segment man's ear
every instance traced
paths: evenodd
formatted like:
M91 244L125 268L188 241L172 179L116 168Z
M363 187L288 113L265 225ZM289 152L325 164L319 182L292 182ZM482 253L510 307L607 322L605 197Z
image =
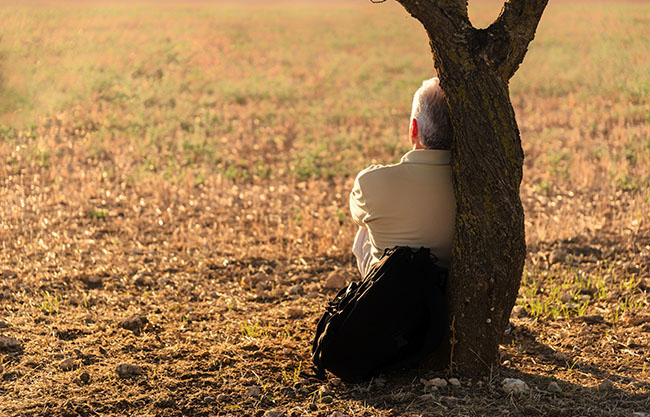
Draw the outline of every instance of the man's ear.
M418 128L417 121L414 117L411 121L409 132L410 139L414 139L414 138L418 137Z

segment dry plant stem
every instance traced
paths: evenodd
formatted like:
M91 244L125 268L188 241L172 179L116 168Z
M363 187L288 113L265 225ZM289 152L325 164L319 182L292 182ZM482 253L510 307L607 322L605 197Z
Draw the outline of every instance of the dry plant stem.
M457 345L455 349L458 371L464 374L485 374L497 360L498 346L517 296L526 252L523 207L518 193L522 178L523 156L519 131L509 95L508 82L522 61L547 1L514 0L506 3L498 19L486 30L477 30L470 24L466 1L454 0L428 1L398 0L408 12L422 23L429 37L435 65L448 101L454 132L454 143L452 147L452 166L457 205L456 230L448 295L449 314L456 319ZM440 358L432 360L430 366L443 367L446 360L440 353Z
M449 362L449 375L453 377L453 361L454 347L457 341L456 342L455 333L455 316L453 316L451 322L450 326L451 334L449 342L450 347Z

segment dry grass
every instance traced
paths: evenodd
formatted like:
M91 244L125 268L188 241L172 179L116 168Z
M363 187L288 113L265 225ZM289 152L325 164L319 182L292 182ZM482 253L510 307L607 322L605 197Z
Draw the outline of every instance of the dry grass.
M419 26L394 4L302 4L297 6L201 4L131 4L117 3L74 6L0 7L0 306L0 335L21 341L20 349L0 348L0 415L259 415L273 407L298 415L329 415L336 410L352 415L630 415L650 410L648 271L650 260L650 43L650 6L637 2L623 4L551 2L526 61L512 83L513 102L519 118L526 159L523 193L530 253L512 331L502 347L504 364L489 380L473 381L426 396L419 379L428 375L413 372L363 386L309 379L309 345L316 318L332 292L322 288L323 277L334 270L351 280L357 276L349 250L354 231L347 211L347 196L354 174L371 162L394 162L406 149L405 135L411 94L432 71L427 42ZM498 389L502 376L519 376L535 388L528 396L510 397ZM484 24L499 11L493 2L472 4L473 20ZM122 362L143 366L142 376L120 379L114 368ZM133 314L148 318L143 328L132 331L118 325ZM615 390L601 393L593 388L605 379L613 380ZM549 380L557 380L565 392L557 396L546 391ZM73 370L63 371L60 362L72 357ZM249 387L260 387L260 395L249 396ZM332 390L333 402L322 401Z

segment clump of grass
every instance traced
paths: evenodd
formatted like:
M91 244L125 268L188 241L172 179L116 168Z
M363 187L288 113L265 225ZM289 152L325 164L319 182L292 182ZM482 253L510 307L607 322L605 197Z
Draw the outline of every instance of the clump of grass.
M283 377L283 381L284 380L290 383L296 383L300 380L300 376L302 365L302 361L303 360L299 361L298 366L292 371L294 372L289 373L285 370L284 369L282 373Z
M98 219L102 219L106 218L107 214L107 212L105 209L97 208L96 208L90 211L91 218L92 217Z
M262 336L262 330L259 325L259 322L252 323L252 324L249 322L245 322L241 324L241 330L244 335L250 338L257 338L261 336Z
M47 314L51 314L55 313L59 311L59 305L61 301L60 297L57 295L52 295L47 291L42 291L42 299L39 307L43 312Z

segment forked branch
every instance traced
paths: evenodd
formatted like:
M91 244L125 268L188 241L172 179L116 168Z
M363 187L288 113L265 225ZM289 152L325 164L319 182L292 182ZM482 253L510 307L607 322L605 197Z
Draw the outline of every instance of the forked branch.
M533 40L537 27L548 0L507 0L498 18L484 31L475 31L476 40L472 43L479 49L478 53L495 72L499 74L502 79L507 82L514 74L523 60L528 48L529 43Z
M459 38L464 36L468 28L472 28L468 17L467 4L466 0L397 0L411 15L422 23L431 41L436 49L455 44Z
M540 18L549 0L507 0L498 18L487 29L477 30L470 24L466 0L397 0L411 15L422 23L429 36L435 53L451 57L456 57L461 60L468 58L482 67L497 74L506 82L512 77L523 60L529 44L533 40ZM454 67L467 67L471 62L455 62Z

